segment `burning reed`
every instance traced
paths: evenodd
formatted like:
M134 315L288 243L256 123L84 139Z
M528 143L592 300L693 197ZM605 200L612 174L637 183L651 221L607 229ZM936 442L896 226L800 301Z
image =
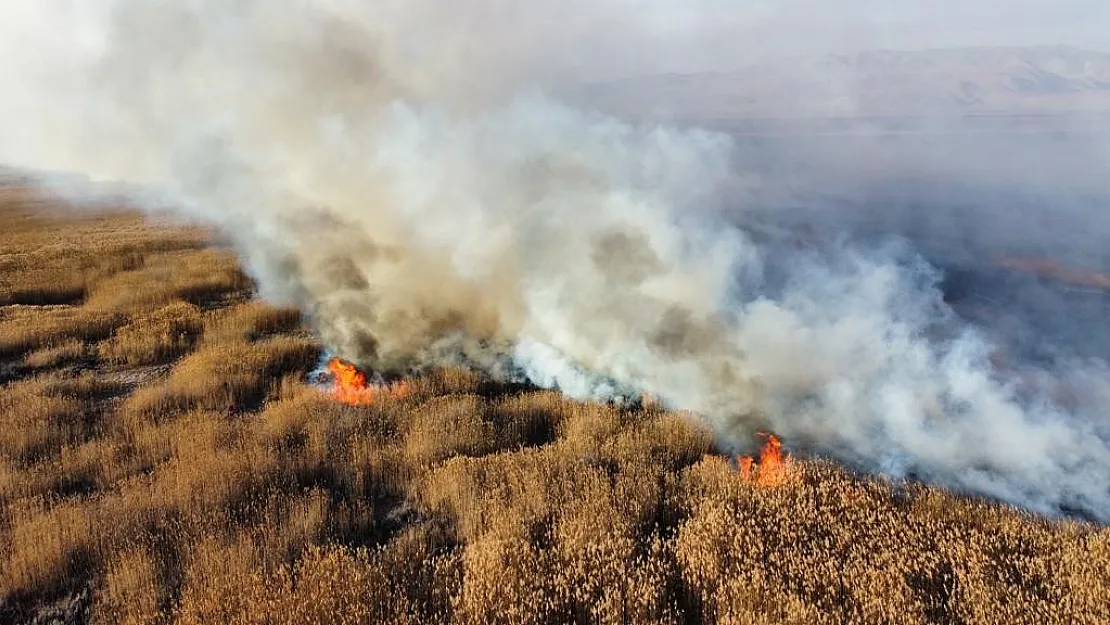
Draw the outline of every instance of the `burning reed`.
M19 168L87 175L155 210L169 210L212 225L232 245L265 300L303 312L327 348L375 371L393 374L461 364L501 382L520 379L579 398L657 396L665 407L703 414L726 446L767 429L799 447L898 478L910 475L1051 514L1074 509L1091 518L1110 521L1110 436L1103 424L1110 405L1110 365L1056 341L1008 369L994 366L995 338L953 313L938 286L942 272L893 227L900 218L913 228L956 203L935 188L970 188L951 167L923 170L929 187L906 214L875 210L870 189L895 186L913 171L872 170L869 158L784 170L757 167L764 154L725 134L683 127L632 123L568 103L558 88L575 79L567 60L596 63L584 50L610 49L612 29L597 28L593 3L539 2L506 6L412 0L383 10L371 4L201 0L152 8L148 0L92 0L67 8L27 3L0 12L12 59L33 53L42 63L0 65L8 92L0 119L0 158ZM227 267L176 276L153 264L100 285L64 276L59 288L13 292L7 301L61 302L155 314L172 292L200 309L218 304L203 295L240 275ZM947 239L978 253L1014 218L990 190L968 194L969 214L992 216ZM799 250L792 235L765 228L760 215L789 213L800 202L823 218L800 223L825 243ZM125 361L156 363L189 348L189 335L160 352L148 350L149 335L128 332L107 352ZM603 2L604 24L655 32L638 10ZM337 392L350 403L405 392L355 381ZM91 193L87 180L44 174L41 181L79 200ZM1025 263L1038 273L1097 287L1102 276ZM78 333L48 346L33 335L11 337L0 350L60 349ZM1061 378L1073 389L1066 397L1023 382L1031 377ZM1089 217L1057 195L1033 212ZM983 182L1017 189L1041 172L1002 170L1010 176ZM186 313L176 310L150 324L190 330ZM877 237L840 236L857 213ZM1043 228L1031 228L1012 247L1038 249ZM115 319L97 319L89 332L113 333ZM44 363L77 354L67 347L39 356ZM1100 320L1086 342L1110 344ZM1064 243L1078 242L1086 224L1075 224ZM157 289L133 288L148 273ZM1067 326L1071 309L1050 316ZM186 392L175 400L206 404Z
M376 384L369 382L365 373L352 364L336 357L329 360L327 367L333 378L332 387L330 391L331 396L338 401L351 405L364 405L373 403L387 397L397 399L406 397L409 393L408 383L403 379L389 384Z
M759 486L774 486L782 484L788 476L792 462L790 454L783 451L781 440L773 434L761 433L766 440L760 451L758 464L752 456L739 457L737 461L738 472L743 479Z
M163 323L121 297L117 333L139 334L160 365L117 358L113 336L82 335L82 362L40 360L30 344L7 360L0 401L5 420L0 443L0 622L34 622L60 618L97 623L452 623L473 624L756 622L761 623L1022 623L1099 625L1110 621L1110 529L1048 521L1008 508L919 485L860 479L829 463L789 458L770 435L746 476L714 446L714 433L696 418L655 405L579 403L555 392L500 386L462 369L435 370L411 380L405 401L377 401L369 409L353 409L305 381L321 350L285 312L252 301L237 279L206 293L212 307L173 307L199 316L204 336L186 341L162 332ZM143 249L153 240L177 237L124 218L41 262L69 267L70 256L100 250L105 238L125 234ZM152 252L170 269L199 261L196 254ZM142 271L124 280L146 291L161 288L157 275ZM2 307L0 334L27 324L28 318ZM43 268L41 263L4 275L18 285ZM46 240L67 231L56 223L38 223ZM784 474L769 488L751 483ZM0 230L0 248L11 243L12 233Z

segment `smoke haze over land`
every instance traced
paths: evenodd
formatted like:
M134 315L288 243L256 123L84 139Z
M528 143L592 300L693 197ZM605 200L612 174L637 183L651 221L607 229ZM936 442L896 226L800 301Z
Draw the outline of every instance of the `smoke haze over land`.
M1027 315L977 327L944 303L941 286L948 264L978 272L997 256L1036 253L1099 271L1107 233L1104 145L1098 140L929 138L896 142L863 136L825 142L748 140L689 127L629 123L559 97L576 79L642 73L667 65L673 49L690 59L719 50L690 46L716 9L685 9L678 34L668 31L666 2L651 10L624 2L354 2L120 0L76 3L12 2L0 10L5 99L0 105L0 163L147 186L150 205L168 204L217 226L230 238L267 299L296 304L309 315L330 349L375 370L400 371L459 360L499 376L519 375L583 398L647 392L710 419L726 444L742 445L756 428L772 428L797 446L898 475L911 474L1051 512L1062 507L1110 521L1110 388L1102 298L1074 320L1057 291L1024 284L1003 288ZM761 37L733 42L734 54L760 59L772 32L784 54L804 50L804 1L795 14L730 14L730 20ZM1035 348L997 366L998 338Z

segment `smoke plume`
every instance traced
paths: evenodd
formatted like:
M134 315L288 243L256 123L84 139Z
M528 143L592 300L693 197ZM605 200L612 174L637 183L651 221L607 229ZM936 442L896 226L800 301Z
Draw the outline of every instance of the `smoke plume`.
M941 283L951 273L929 255L938 248L944 260L1006 248L1013 241L952 207L959 201L1000 206L969 184L1006 185L1028 169L1010 160L1011 171L912 149L876 159L875 144L825 153L807 149L805 162L769 155L717 131L622 121L559 97L575 79L620 73L693 37L662 41L659 15L624 2L364 1L227 0L90 0L69 3L11 2L1 9L5 95L0 111L0 163L142 186L141 199L213 223L230 237L265 298L301 307L332 350L373 370L396 372L456 361L505 378L518 375L576 396L599 398L645 392L709 418L725 443L742 446L756 428L772 428L792 444L895 475L909 474L1049 512L1069 509L1110 522L1110 379L1103 353L1022 358L1018 372L991 362L997 341L946 305ZM911 190L900 174L945 181L945 192ZM816 234L811 244L797 245L800 228ZM1065 179L1047 176L1042 187L1056 189Z

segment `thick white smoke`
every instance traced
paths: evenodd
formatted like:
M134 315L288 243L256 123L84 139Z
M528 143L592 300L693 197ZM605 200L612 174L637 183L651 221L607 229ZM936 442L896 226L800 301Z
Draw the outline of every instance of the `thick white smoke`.
M1048 393L1031 393L999 377L989 362L990 345L943 306L932 268L896 245L839 245L785 252L732 226L783 181L744 172L742 148L721 134L661 127L637 127L545 97L594 61L602 74L624 63L659 27L622 2L503 3L499 2L226 0L90 0L78 3L13 2L1 10L5 100L0 106L0 163L147 185L190 214L216 224L230 236L267 297L301 306L333 350L375 369L396 370L459 359L491 372L522 371L533 381L586 398L644 391L710 418L726 441L743 439L756 427L770 427L801 445L883 470L916 474L1046 511L1068 506L1110 521L1110 394L1104 365L1076 365L1067 378L1079 392L1066 409Z

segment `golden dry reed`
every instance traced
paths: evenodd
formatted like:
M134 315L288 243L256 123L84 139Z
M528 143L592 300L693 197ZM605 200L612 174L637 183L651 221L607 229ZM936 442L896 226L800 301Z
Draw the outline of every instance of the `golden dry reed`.
M636 409L571 402L554 393L501 388L460 370L435 371L410 380L407 395L386 395L365 405L347 406L305 383L321 352L297 313L250 301L252 286L228 254L207 247L208 233L178 225L153 225L128 212L65 217L28 189L0 190L0 468L0 623L56 617L64 622L157 624L270 623L732 623L736 624L819 623L1110 623L1110 530L1073 522L1054 522L927 487L858 478L829 463L796 459L772 485L741 477L735 462L714 453L711 435L693 416L666 412L649 402Z

